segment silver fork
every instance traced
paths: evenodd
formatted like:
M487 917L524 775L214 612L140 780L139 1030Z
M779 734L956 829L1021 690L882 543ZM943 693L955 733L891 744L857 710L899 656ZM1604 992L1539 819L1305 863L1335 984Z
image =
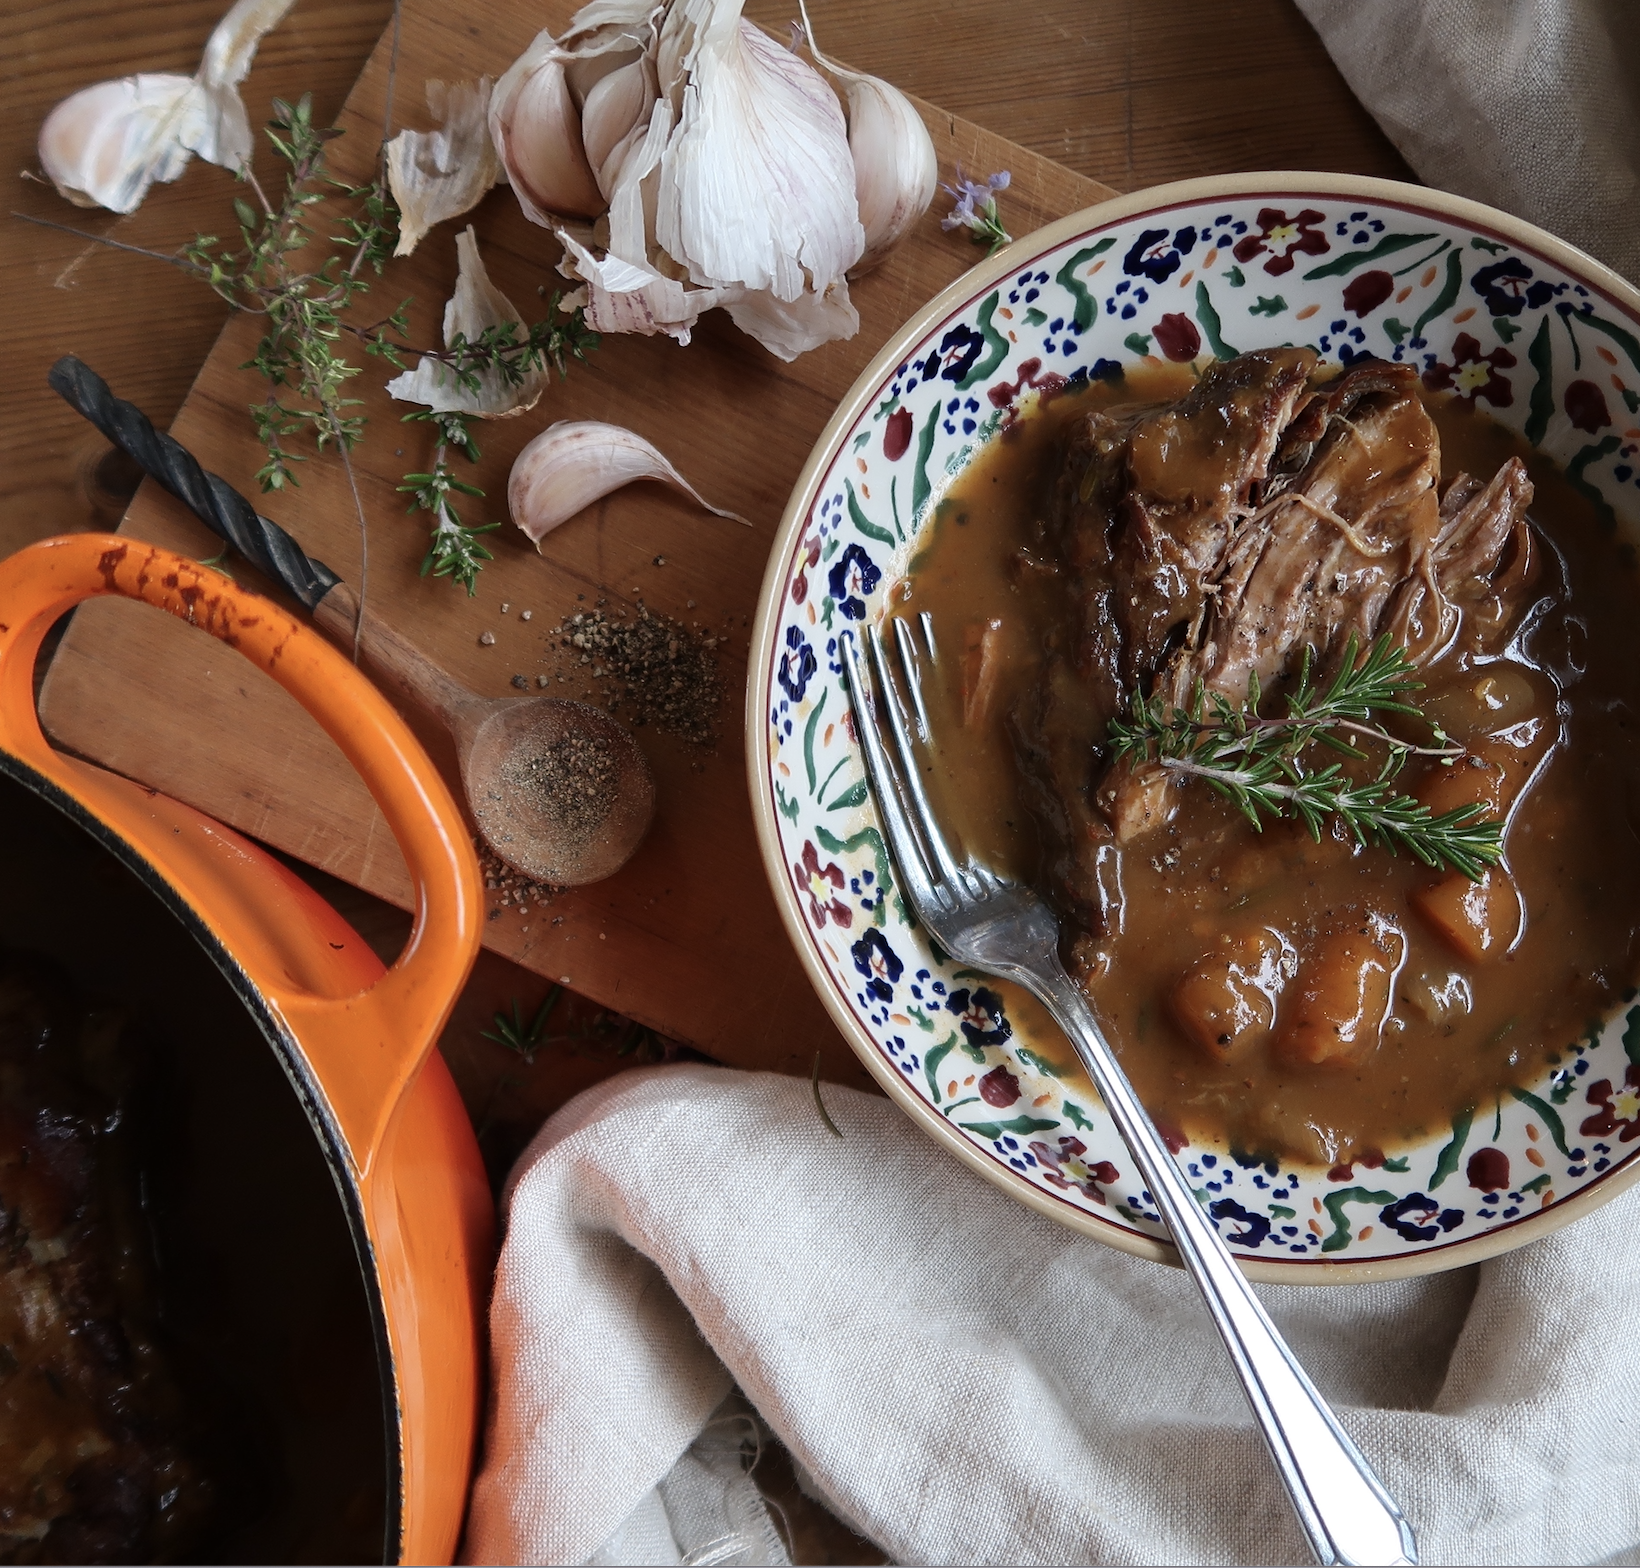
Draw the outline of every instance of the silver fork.
M957 862L929 806L907 721L925 746L929 737L915 632L904 619L892 619L896 648L912 701L908 710L892 679L881 635L875 625L866 634L882 702L878 704L854 638L842 638L848 684L872 790L908 907L945 951L965 965L1018 982L1043 1003L1073 1045L1132 1155L1183 1262L1205 1298L1311 1547L1321 1564L1416 1564L1416 1545L1411 1527L1278 1333L1184 1178L1108 1046L1089 1004L1060 963L1058 921L1043 899L978 864ZM928 659L935 658L932 624L925 611L918 625Z

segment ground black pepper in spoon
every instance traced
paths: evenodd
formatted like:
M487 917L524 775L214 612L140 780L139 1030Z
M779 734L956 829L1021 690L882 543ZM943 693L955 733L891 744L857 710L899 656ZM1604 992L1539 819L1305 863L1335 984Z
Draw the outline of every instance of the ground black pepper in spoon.
M346 648L357 644L378 675L446 726L456 743L467 801L483 837L504 861L535 881L573 887L611 876L635 851L654 813L654 784L645 759L630 733L609 715L587 704L543 696L488 700L467 689L368 609L362 611L351 588L218 476L206 472L181 444L155 428L136 406L116 397L98 375L74 356L64 356L48 374L52 388L246 558L292 593L312 614L316 624Z

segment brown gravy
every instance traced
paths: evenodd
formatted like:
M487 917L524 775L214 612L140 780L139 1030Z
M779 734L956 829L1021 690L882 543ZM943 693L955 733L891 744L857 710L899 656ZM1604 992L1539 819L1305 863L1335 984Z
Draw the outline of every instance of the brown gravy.
M1640 779L1640 671L1630 646L1640 607L1633 553L1556 467L1486 418L1432 397L1445 478L1462 469L1482 477L1519 455L1537 488L1531 519L1548 547L1541 593L1558 597L1518 640L1506 680L1454 649L1423 672L1422 704L1459 741L1504 757L1511 702L1534 712L1538 725L1505 761L1536 774L1507 823L1505 854L1524 906L1524 924L1479 961L1458 954L1414 905L1442 876L1414 860L1279 821L1256 834L1230 802L1202 786L1185 787L1173 822L1108 857L1121 889L1122 921L1083 956L1082 980L1129 1075L1164 1132L1326 1165L1379 1156L1445 1128L1455 1114L1532 1080L1624 994L1640 965L1640 841L1634 780ZM1070 614L1061 580L1016 571L1015 556L1039 538L1065 429L1095 407L1180 396L1190 373L1169 368L1146 381L1096 387L1031 411L980 450L936 508L897 595L932 615L941 659L928 691L937 743L930 783L943 814L974 857L1041 885L1043 848L1024 800L1006 718ZM1172 1000L1184 974L1224 937L1255 945L1274 932L1304 953L1377 923L1392 923L1405 937L1388 975L1389 1009L1376 1046L1359 1064L1294 1065L1267 1048L1218 1061L1185 1033ZM996 689L966 726L962 648L993 627ZM1071 1049L1026 999L1009 999L1032 1047L1071 1071ZM1403 773L1401 787L1417 794L1423 762Z

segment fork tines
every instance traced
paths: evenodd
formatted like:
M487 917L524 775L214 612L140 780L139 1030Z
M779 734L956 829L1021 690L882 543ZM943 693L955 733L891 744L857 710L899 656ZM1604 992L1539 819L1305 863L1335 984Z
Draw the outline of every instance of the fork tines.
M880 631L874 626L864 630L881 702L872 700L877 695L854 641L845 635L842 641L845 670L870 784L908 900L925 921L924 907L931 901L946 906L965 892L963 871L940 830L924 788L907 723L907 709L894 678ZM927 742L930 733L921 688L918 652L914 633L904 620L894 617L894 639L905 684L910 690L919 739ZM931 619L924 611L920 626L930 662L935 658ZM885 714L893 751L891 759L878 714Z

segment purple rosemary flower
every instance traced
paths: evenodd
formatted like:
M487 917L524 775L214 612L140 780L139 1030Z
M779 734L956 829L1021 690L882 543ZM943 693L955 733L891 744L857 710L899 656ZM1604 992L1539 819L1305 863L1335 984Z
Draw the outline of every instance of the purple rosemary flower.
M1011 241L1012 237L1001 224L995 194L1009 187L1011 175L1005 170L993 173L980 183L964 178L959 164L955 171L956 186L942 185L942 189L956 200L951 213L942 220L942 228L948 231L967 229L974 243L988 246L988 256Z

